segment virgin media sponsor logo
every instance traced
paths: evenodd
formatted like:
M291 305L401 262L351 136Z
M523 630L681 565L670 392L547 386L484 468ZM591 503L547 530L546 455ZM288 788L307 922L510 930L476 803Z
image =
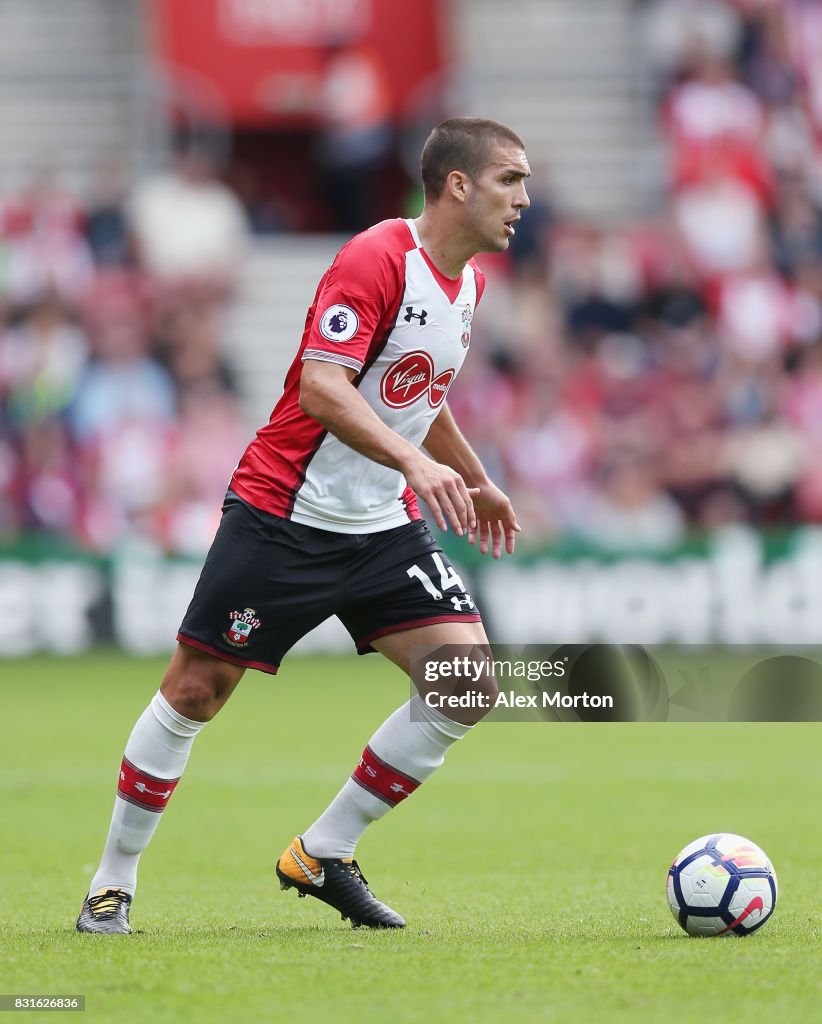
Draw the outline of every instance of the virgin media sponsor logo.
M455 376L455 370L449 369L439 375L432 381L428 397L429 402L432 407L437 407L444 401L449 387Z
M429 391L434 374L433 362L425 351L416 351L407 354L395 362L384 374L381 381L381 395L385 403L394 408L401 408L412 404Z
M416 351L405 355L390 366L383 375L380 388L383 401L392 408L401 408L411 405L423 396L427 396L430 406L436 408L443 402L455 374L454 369L449 369L434 377L434 366L430 356L425 351Z

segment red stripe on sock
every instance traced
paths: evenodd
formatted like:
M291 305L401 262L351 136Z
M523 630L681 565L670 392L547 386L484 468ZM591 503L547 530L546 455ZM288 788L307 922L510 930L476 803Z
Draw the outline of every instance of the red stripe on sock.
M363 752L361 759L352 776L355 781L381 799L393 806L410 796L421 784L409 776L395 769L383 761L367 746Z
M160 779L142 771L132 764L124 757L120 769L118 788L118 794L130 802L149 810L159 812L164 809L179 780L180 779Z

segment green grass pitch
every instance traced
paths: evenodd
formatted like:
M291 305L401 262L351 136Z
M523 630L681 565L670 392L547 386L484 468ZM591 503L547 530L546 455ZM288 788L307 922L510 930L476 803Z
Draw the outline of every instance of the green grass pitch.
M85 1020L105 1022L325 1022L676 1021L817 1019L822 991L819 908L822 765L819 725L669 724L648 725L487 724L453 748L445 767L412 798L365 834L357 855L376 893L400 911L410 924L401 934L353 931L321 903L278 891L272 862L297 831L306 827L345 780L373 729L407 696L407 681L380 657L289 659L277 679L250 672L222 714L197 739L189 767L143 860L130 937L78 936L73 925L108 826L119 761L130 727L158 685L163 663L100 653L74 660L36 659L0 662L0 821L0 994L86 994ZM669 861L687 841L714 830L738 831L766 848L779 874L780 900L772 921L750 938L690 939L678 928L667 907L663 884ZM56 1013L26 1012L21 1019L54 1022Z

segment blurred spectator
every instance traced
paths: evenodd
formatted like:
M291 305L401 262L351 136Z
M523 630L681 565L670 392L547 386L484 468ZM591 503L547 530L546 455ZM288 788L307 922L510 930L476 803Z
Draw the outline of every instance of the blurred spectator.
M642 305L639 311L641 323L649 335L662 341L667 337L694 327L698 329L696 337L692 339L694 347L704 347L704 331L707 305L700 286L700 282L693 268L684 257L682 250L670 237L664 236L662 240L665 249L663 260L659 262L652 279L648 281Z
M320 124L317 141L317 159L323 180L333 230L348 234L363 230L381 218L380 193L381 176L391 157L394 143L389 87L380 56L368 46L350 43L327 47L323 81L318 100Z
M719 286L717 315L718 337L729 352L747 362L762 362L773 358L792 338L792 296L783 278L764 259L752 264L743 272L727 276Z
M721 401L721 390L715 377L692 371L679 373L663 396L664 429L656 434L658 449L664 460L660 468L660 481L676 500L690 521L699 520L703 502L728 481L720 456L721 444L726 432Z
M127 190L123 168L115 162L102 165L89 202L86 220L86 232L96 264L102 267L116 267L127 266L133 261L126 212Z
M4 396L5 418L8 428L15 434L22 432L28 424L37 423L60 415L71 404L88 356L88 342L64 304L57 295L46 295L29 307L22 309L16 323L0 334L0 396Z
M29 531L53 533L68 536L78 536L84 495L82 482L68 433L59 419L45 419L29 426L22 435L19 450L20 526Z
M538 384L520 409L514 429L510 431L504 441L503 457L507 478L516 493L529 492L539 499L542 509L541 523L530 523L545 529L557 529L572 516L575 500L590 469L595 455L597 439L587 418L576 411L567 397L562 392L559 382L539 378Z
M800 71L791 53L787 22L783 8L770 2L753 6L749 11L740 50L740 69L744 78L753 90L766 104L781 105L791 102L799 91L801 83Z
M794 487L798 480L802 467L802 448L796 433L784 422L776 418L768 419L728 435L723 448L723 455L729 476L752 507L758 509L756 519L759 525L774 525L780 522L791 523L791 511Z
M696 53L706 53L721 59L731 58L736 52L742 35L743 25L738 13L733 6L720 0L645 0L642 18L642 39L648 62L661 89L666 88L690 65Z
M675 501L659 486L652 462L645 459L623 455L614 457L602 466L596 478L596 485L577 497L574 519L570 526L571 532L598 548L612 552L665 551L683 540L686 525L684 515Z
M90 325L94 358L85 369L69 412L69 422L82 470L87 501L80 532L85 541L95 548L109 548L134 531L146 533L145 519L159 499L165 476L167 449L176 413L175 389L170 375L148 353L148 335L135 307L126 302L99 312Z
M236 388L232 372L221 355L220 348L223 326L222 309L214 302L198 301L168 308L157 325L159 332L159 355L175 380L178 392L182 395L195 388L234 392Z
M168 550L197 555L203 554L211 544L219 522L221 500L231 473L247 442L247 435L232 398L216 381L189 387L182 396L179 416L171 439L166 468L166 490L158 504L157 515L157 534Z
M822 214L799 178L786 176L781 179L776 192L775 202L770 219L771 243L775 267L787 278L795 278L801 264L822 264Z
M761 102L754 92L738 80L733 64L729 60L703 50L694 57L690 76L674 87L667 102L669 130L675 146L682 150L696 149L716 145L721 142L749 149L757 147L763 128L763 111Z
M68 302L79 300L90 283L93 272L93 261L83 230L83 215L80 205L59 187L54 169L44 166L34 174L25 189L0 201L0 243L5 251L5 272L2 284L7 300L14 304L27 304L35 301L45 294L54 294Z
M191 148L181 151L172 169L143 181L134 192L128 207L129 222L134 235L140 266L160 285L174 293L188 289L205 290L219 296L228 296L233 289L247 242L247 221L241 204L232 192L217 179L212 159L203 149Z
M297 231L300 221L299 213L288 200L275 194L266 193L262 186L258 169L249 163L235 160L226 173L226 184L241 203L246 213L250 230L257 235Z
M673 203L674 224L685 251L702 279L712 279L727 273L746 269L754 261L764 245L765 225L761 202L749 185L726 173L722 161L712 155L706 159L704 171L700 179L680 190Z
M604 333L628 331L642 292L641 273L633 246L626 236L593 226L560 232L556 241L555 251L554 282L565 309L568 326L572 334L581 344L590 346Z
M767 110L762 153L769 163L777 181L783 177L789 178L795 176L803 179L810 186L814 179L814 141L812 125L800 101L772 104Z
M93 358L79 382L70 411L69 418L73 433L81 444L102 440L125 421L142 420L148 422L172 421L175 413L175 391L172 379L159 363L149 355L149 340L136 298L130 298L124 293L118 300L99 310L89 323Z

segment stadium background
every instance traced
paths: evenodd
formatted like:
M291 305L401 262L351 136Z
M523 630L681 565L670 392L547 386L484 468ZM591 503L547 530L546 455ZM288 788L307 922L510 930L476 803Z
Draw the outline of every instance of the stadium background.
M276 401L317 280L345 236L382 217L419 209L416 156L430 126L451 113L476 113L505 120L525 138L533 169L532 206L507 254L480 260L490 279L466 369L448 397L464 430L517 508L524 532L518 557L489 569L463 545L448 545L484 606L492 633L508 641L812 642L822 610L822 445L822 173L822 17L816 4L797 0L541 0L421 2L289 0L3 0L0 4L0 567L0 652L77 652L111 639L135 654L167 651L213 532L226 479L245 443ZM309 650L345 650L345 636L329 623L303 645Z
M277 892L272 858L334 795L368 736L407 694L407 680L382 659L323 653L289 658L276 680L254 672L199 738L171 811L143 861L132 936L117 944L75 934L74 922L104 838L123 742L157 686L236 456L275 401L317 280L355 219L416 211L416 153L431 124L450 113L476 113L506 120L528 141L534 203L506 259L481 259L490 281L453 402L467 433L516 502L525 527L518 556L486 568L459 542L450 551L480 591L493 637L504 642L694 641L682 678L702 719L706 661L737 680L758 643L817 638L820 597L817 428L820 348L819 3L812 0L159 0L0 0L0 653L0 810L0 1003L7 994L86 993L88 1019L111 1022L336 1021L706 1021L720 1012L752 1022L819 1018L819 736L816 721L707 721L547 723L495 722L455 749L421 794L366 834L357 853L377 892L411 923L401 934L349 930L320 904ZM723 829L749 836L772 856L781 884L775 917L751 940L688 940L667 910L663 881L673 855L694 837ZM226 189L215 187L201 158L168 177L176 142L210 156ZM781 705L801 674L783 660L767 690ZM341 637L329 627L304 646L337 652ZM746 652L706 653L703 640L742 643Z

